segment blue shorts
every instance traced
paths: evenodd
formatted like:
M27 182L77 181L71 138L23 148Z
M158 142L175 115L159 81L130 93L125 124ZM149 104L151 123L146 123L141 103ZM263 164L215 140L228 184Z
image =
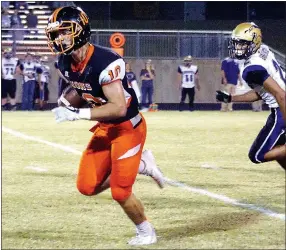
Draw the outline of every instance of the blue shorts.
M260 163L265 162L264 155L271 150L274 146L286 144L286 127L280 108L272 108L271 113L268 118L265 125L261 130L251 147L248 155L250 159L253 163Z

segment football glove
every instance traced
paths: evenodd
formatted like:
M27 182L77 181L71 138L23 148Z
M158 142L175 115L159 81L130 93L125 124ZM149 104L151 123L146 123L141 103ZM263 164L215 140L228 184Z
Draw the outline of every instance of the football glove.
M232 96L226 92L222 91L216 91L216 100L220 102L229 103L231 102Z
M78 120L80 119L79 114L79 109L78 109L71 107L59 107L52 109L52 111L55 115L56 122L58 123L66 121L73 121Z

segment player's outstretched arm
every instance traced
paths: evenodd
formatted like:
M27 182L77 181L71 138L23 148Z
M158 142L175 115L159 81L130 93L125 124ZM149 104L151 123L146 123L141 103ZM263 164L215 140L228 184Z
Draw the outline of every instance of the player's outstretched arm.
M263 83L263 85L266 91L267 91L274 96L279 105L281 111L283 115L284 120L286 123L286 93L277 83L273 78L269 76Z
M253 90L251 90L244 94L240 95L231 95L224 91L216 91L216 100L222 102L228 103L233 102L251 102L256 101L261 99L259 95Z
M233 95L232 97L232 101L235 102L253 102L261 99L260 96L253 90L251 90L245 93L246 94L238 95Z

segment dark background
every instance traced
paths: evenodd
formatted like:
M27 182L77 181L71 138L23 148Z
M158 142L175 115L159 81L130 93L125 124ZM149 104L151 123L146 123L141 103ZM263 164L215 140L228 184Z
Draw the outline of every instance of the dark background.
M263 35L263 41L267 44L275 48L283 53L286 53L286 1L282 2L269 1L265 2L228 1L192 2L174 1L156 2L152 1L148 2L121 2L117 1L111 2L101 2L73 1L74 4L80 6L90 16L91 25L93 29L143 29L166 30L222 30L231 31L239 23L247 21L253 21L261 28ZM195 14L200 13L203 18L199 19L190 20L189 16L194 17L192 12L188 13L191 4ZM196 7L205 3L205 8L202 10Z
M110 19L115 20L184 20L184 6L185 2L178 1L162 2L145 1L139 2L123 2L119 1L109 2L98 2L94 1L90 2L82 1L74 1L75 4L82 7L92 19L100 20L109 18L110 13ZM205 2L206 4L205 14L206 20L237 20L246 19L248 9L250 13L255 9L256 15L255 16L256 20L269 19L286 19L285 8L286 2L259 2L248 2L244 1L240 2L226 2L222 1L220 2Z

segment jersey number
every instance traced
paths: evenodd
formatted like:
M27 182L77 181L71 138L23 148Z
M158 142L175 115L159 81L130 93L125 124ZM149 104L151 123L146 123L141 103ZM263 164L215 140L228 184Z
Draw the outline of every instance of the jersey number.
M281 66L274 60L272 60L274 68L275 68L277 72L278 70L281 78L284 82L286 85L286 80L283 76L283 72Z
M187 82L191 81L189 82L193 82L193 75L192 74L190 75L185 75L185 81Z
M108 73L109 77L110 75L111 81L115 79L113 78L117 78L121 70L121 68L118 64L114 69L115 70L109 70Z
M11 75L15 74L14 73L14 69L12 68L6 68L6 75L8 75L9 74L9 70Z

